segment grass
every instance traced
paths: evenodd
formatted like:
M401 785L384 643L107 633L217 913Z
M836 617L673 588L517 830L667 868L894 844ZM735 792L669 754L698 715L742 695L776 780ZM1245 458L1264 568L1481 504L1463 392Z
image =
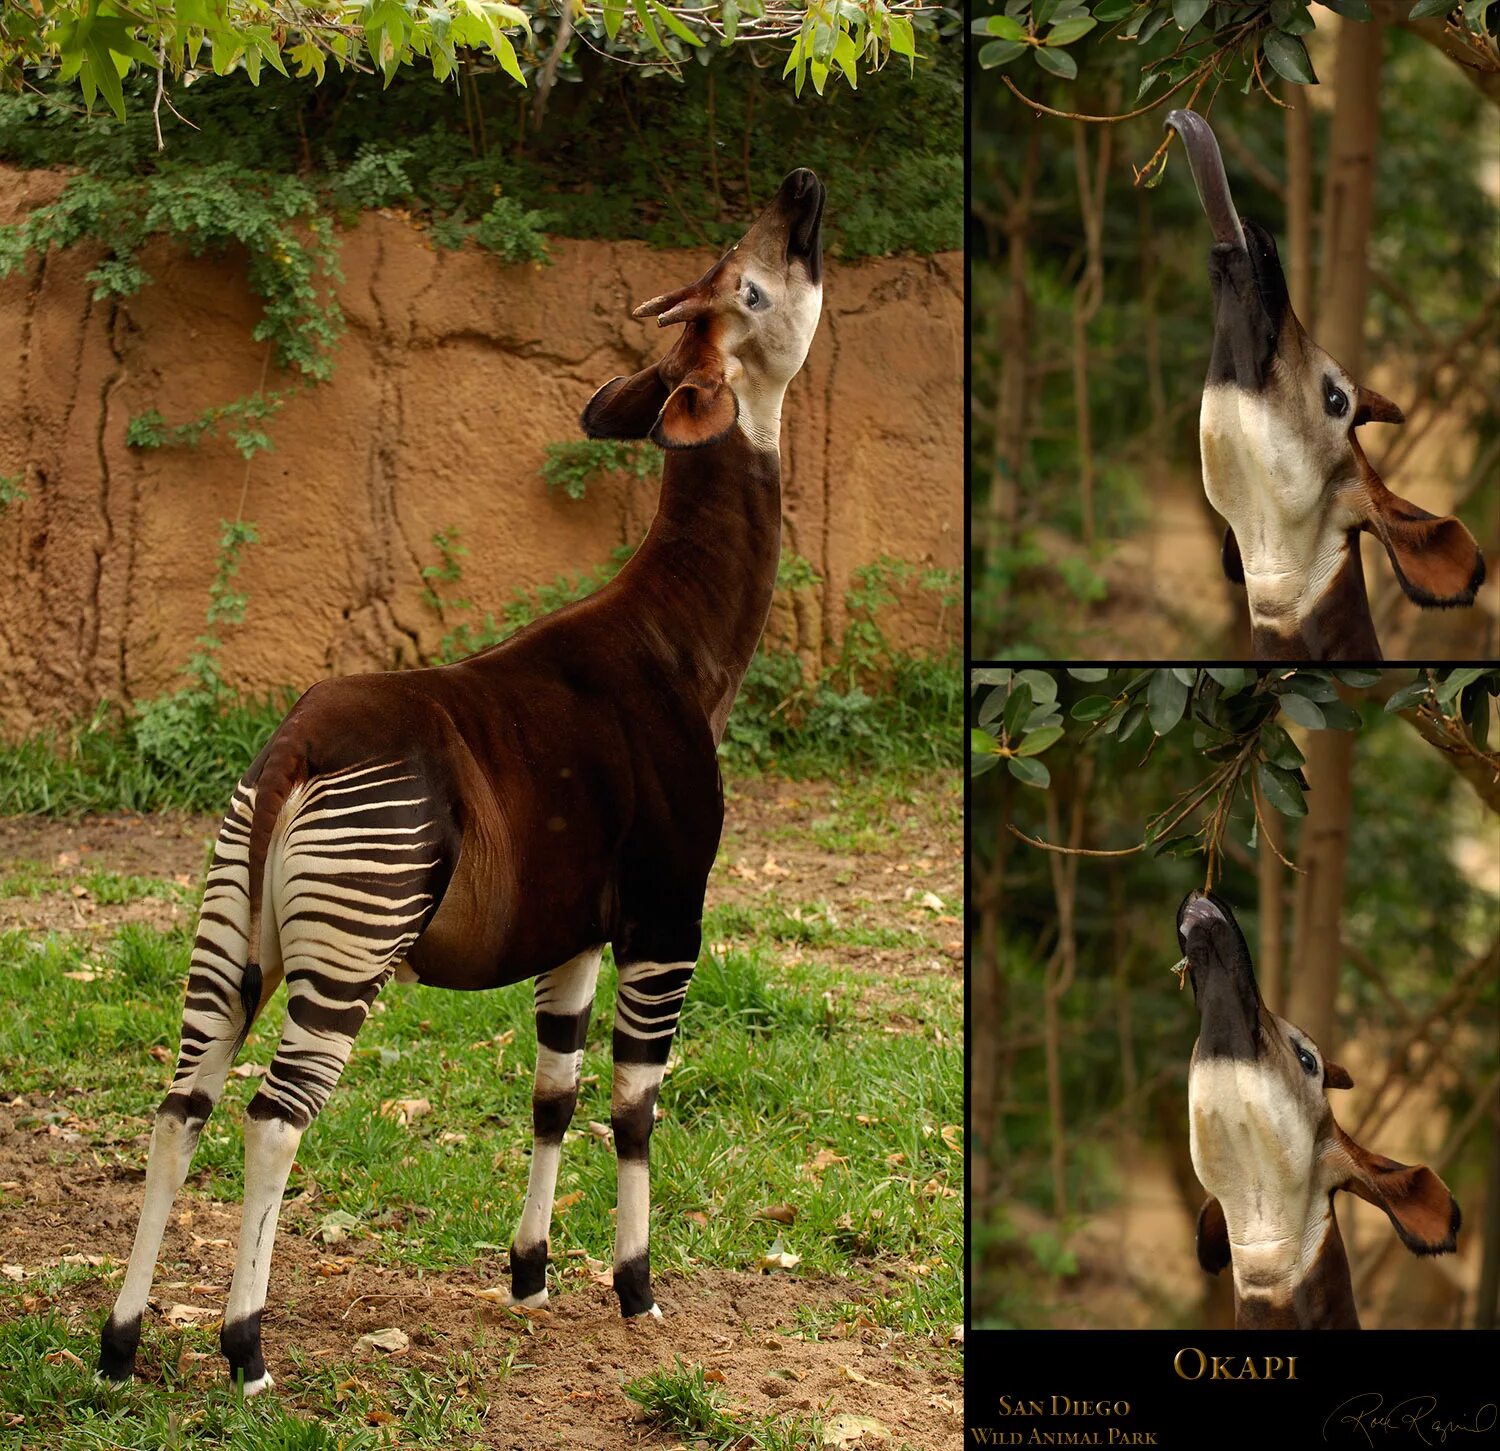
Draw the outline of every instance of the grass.
M801 1313L784 1334L817 1340L861 1323L938 1348L961 1318L962 1160L961 984L955 974L841 969L839 948L922 946L910 933L869 926L857 910L784 900L714 906L673 1056L653 1145L653 1262L658 1273L691 1275L705 1267L752 1271L776 1243L801 1258L796 1275L841 1277L848 1299ZM334 1210L347 1215L361 1250L379 1264L435 1274L486 1260L498 1269L525 1192L534 1034L529 986L471 995L392 984L361 1034L339 1089L302 1144L282 1220L284 1235L308 1235ZM461 1358L430 1374L362 1362L336 1366L303 1360L277 1370L281 1393L241 1408L228 1389L194 1377L184 1351L218 1361L210 1329L173 1329L151 1316L140 1362L160 1370L162 1385L111 1389L91 1380L97 1323L59 1315L69 1287L120 1267L58 1264L0 1290L0 1447L159 1447L209 1440L236 1448L472 1445L486 1399L499 1391L493 1353L481 1373ZM0 1090L31 1103L17 1127L66 1132L34 1141L59 1164L80 1158L139 1171L151 1115L170 1078L192 931L127 922L106 943L62 933L0 933ZM571 1290L558 1268L611 1258L615 1177L608 1125L613 968L607 957L585 1052L582 1093L564 1151L553 1232L553 1294ZM683 1365L633 1381L626 1391L672 1437L782 1451L816 1444L817 1425L797 1418L756 1419L721 1405L701 1366ZM242 1112L256 1082L233 1076L201 1140L187 1192L200 1198L237 1202L242 1190ZM99 899L191 893L171 883L96 871L86 878L15 867L0 887L37 895L84 879ZM877 811L876 786L866 781L810 829L858 838ZM253 1032L240 1061L269 1062L282 1020L279 996ZM432 1111L405 1125L379 1113L385 1100L425 1097ZM886 821L906 787L887 787ZM0 1189L0 1223L19 1193ZM98 974L89 982L63 976L86 964ZM891 1010L916 1027L892 1032ZM5 1259L26 1258L10 1238Z

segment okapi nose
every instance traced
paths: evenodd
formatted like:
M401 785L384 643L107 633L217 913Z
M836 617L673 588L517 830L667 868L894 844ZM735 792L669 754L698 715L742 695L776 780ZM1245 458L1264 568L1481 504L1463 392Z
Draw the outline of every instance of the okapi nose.
M1185 935L1192 926L1206 926L1225 923L1224 914L1213 901L1204 895L1198 895L1189 900L1182 912L1180 926Z

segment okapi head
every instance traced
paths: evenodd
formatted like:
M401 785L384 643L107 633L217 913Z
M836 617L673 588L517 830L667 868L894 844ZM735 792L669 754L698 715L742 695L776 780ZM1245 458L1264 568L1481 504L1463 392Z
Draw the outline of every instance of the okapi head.
M631 376L612 379L592 397L581 418L586 433L597 438L649 438L665 449L694 448L720 441L738 427L756 447L777 451L782 400L787 386L805 361L820 316L822 292L821 228L826 191L812 170L798 169L787 175L773 199L741 240L695 283L643 303L632 311L636 318L656 317L659 325L686 324L674 347L659 361Z
M1471 532L1455 517L1433 515L1390 492L1370 464L1355 432L1363 423L1402 423L1405 416L1396 404L1360 384L1307 335L1293 311L1275 244L1268 231L1236 214L1218 145L1207 122L1191 110L1174 110L1166 120L1182 137L1196 186L1215 238L1208 265L1215 310L1215 335L1199 420L1204 488L1210 502L1228 523L1222 560L1229 579L1247 586L1257 658L1379 658L1379 648L1369 613L1358 546L1360 529L1381 539L1404 592L1420 606L1471 605L1486 570Z
M1199 1212L1197 1258L1209 1274L1233 1266L1237 1328L1359 1328L1348 1267L1333 1207L1334 1192L1345 1189L1384 1211L1407 1248L1420 1256L1454 1251L1460 1222L1459 1207L1438 1175L1425 1166L1407 1166L1364 1149L1337 1126L1326 1091L1353 1087L1348 1071L1324 1058L1306 1033L1269 1011L1261 999L1245 938L1228 906L1215 895L1194 892L1180 905L1176 926L1201 1021L1189 1068L1190 1149L1195 1172L1211 1196Z

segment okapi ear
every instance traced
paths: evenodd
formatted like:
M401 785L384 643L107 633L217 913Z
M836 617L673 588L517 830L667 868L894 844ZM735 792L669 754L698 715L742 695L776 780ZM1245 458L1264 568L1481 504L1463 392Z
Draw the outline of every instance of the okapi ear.
M738 421L738 400L732 389L722 378L697 372L683 381L668 397L650 434L650 439L664 449L689 449L713 443L725 436Z
M1325 1060L1324 1065L1324 1088L1339 1089L1352 1089L1354 1085L1351 1075L1345 1068L1331 1061Z
M1207 1273L1217 1274L1230 1263L1230 1250L1227 1226L1223 1210L1217 1198L1211 1196L1205 1200L1198 1217L1196 1231L1196 1250L1199 1264Z
M1399 406L1382 395L1361 385L1358 389L1352 427L1357 427L1365 423L1374 422L1401 424L1405 422L1404 412Z
M1425 607L1471 606L1486 574L1484 559L1471 532L1454 516L1435 516L1391 492L1368 463L1357 442L1350 437L1361 475L1356 504L1361 526L1376 535L1384 545L1403 591L1416 603Z
M599 389L586 405L581 417L582 428L589 437L608 439L644 439L650 433L668 398L668 389L660 374L658 364L654 364L633 375L614 378Z
M1425 1165L1408 1166L1366 1150L1337 1129L1338 1149L1349 1176L1335 1187L1351 1192L1385 1212L1408 1249L1419 1256L1454 1252L1461 1221L1460 1208L1441 1178Z
M1226 528L1224 536L1221 555L1223 571L1231 583L1243 585L1245 581L1243 565L1238 544L1232 528Z

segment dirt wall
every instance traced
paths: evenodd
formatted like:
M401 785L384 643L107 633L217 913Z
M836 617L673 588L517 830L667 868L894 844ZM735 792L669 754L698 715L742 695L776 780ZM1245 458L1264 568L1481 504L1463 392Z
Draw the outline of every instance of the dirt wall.
M344 332L332 381L295 396L270 427L275 449L245 464L226 440L157 451L126 446L127 420L153 407L175 424L257 388L266 348L250 339L260 311L239 256L196 258L154 243L141 259L153 282L129 300L94 300L86 275L98 257L84 248L54 254L0 284L0 475L19 476L27 497L0 512L0 733L11 735L78 716L102 700L146 699L174 685L203 625L221 520L242 512L260 531L235 584L250 596L246 620L225 634L225 677L240 687L304 686L325 675L419 663L455 623L504 606L515 593L601 564L615 546L639 539L654 509L655 484L612 479L580 501L550 495L538 472L547 442L577 438L580 407L607 378L639 368L663 346L655 324L631 321L630 305L698 276L712 260L706 253L555 239L550 267L505 267L488 253L437 251L407 219L370 213L342 236ZM771 631L815 666L841 639L852 572L882 555L952 570L962 568L962 269L959 254L827 266L823 321L807 365L789 393L783 433L785 547L809 559L824 581L813 592L778 601ZM962 613L914 586L881 617L892 639L926 649L958 640ZM423 598L422 567L439 562L432 534L455 526L466 549L461 583L441 587L477 607L444 621ZM56 196L62 176L0 170L0 224Z

